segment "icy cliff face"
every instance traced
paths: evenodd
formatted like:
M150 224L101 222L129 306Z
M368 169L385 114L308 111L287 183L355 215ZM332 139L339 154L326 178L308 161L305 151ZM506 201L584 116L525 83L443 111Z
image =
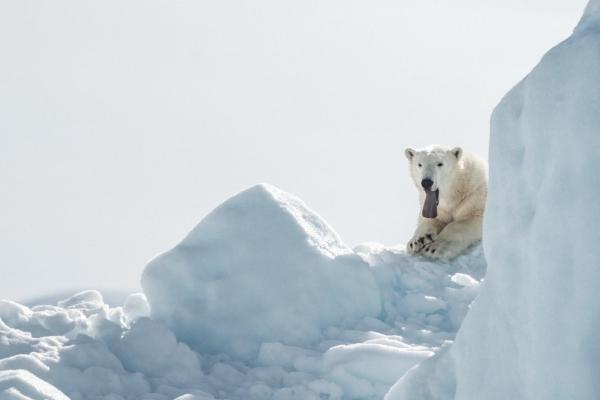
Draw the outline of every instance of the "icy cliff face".
M231 198L208 215L179 245L150 263L144 271L142 285L150 303L153 317L167 324L182 340L207 353L227 353L235 357L248 359L256 355L262 342L280 341L288 345L308 345L318 342L323 328L367 317L377 317L381 309L378 288L367 264L340 240L336 233L315 213L306 207L301 200L270 185L257 185Z
M597 367L600 355L597 333L600 329L600 302L597 297L600 278L600 252L598 248L600 216L600 176L597 171L600 152L600 1L593 0L572 36L546 54L538 66L502 100L493 114L490 150L490 186L484 232L484 246L489 266L485 284L450 349L409 372L387 395L386 400L471 399L525 400L600 399L600 382L597 378Z
M586 29L590 28L593 29L597 29L597 27L600 22L600 1L596 0L590 0L587 6L583 16L579 24L576 29L576 31L581 32Z

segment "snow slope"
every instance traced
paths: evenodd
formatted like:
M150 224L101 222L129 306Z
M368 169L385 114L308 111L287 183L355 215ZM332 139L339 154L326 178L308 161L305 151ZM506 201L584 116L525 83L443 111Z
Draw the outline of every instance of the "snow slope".
M478 290L486 268L480 244L451 263L442 264L406 255L403 250L368 243L350 250L324 221L297 198L269 185L257 185L228 200L205 218L178 246L148 264L142 282L147 295L131 294L122 307L109 307L97 291L82 292L53 306L45 305L30 308L10 301L0 301L0 399L6 399L141 400L207 400L211 399L260 400L380 399L407 370L431 356L453 337Z
M592 0L572 36L548 52L535 69L504 98L493 114L490 150L490 184L484 236L484 245L490 268L484 287L451 347L412 370L399 381L387 396L385 400L470 400L474 399L523 400L591 400L600 398L600 383L598 379L600 314L598 287L600 280L600 253L598 249L600 218L600 177L597 171L600 151L600 0Z

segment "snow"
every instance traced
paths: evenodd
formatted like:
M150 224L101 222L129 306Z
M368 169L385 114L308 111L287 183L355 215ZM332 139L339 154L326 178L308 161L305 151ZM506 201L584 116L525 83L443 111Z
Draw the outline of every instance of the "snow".
M207 216L178 246L149 263L143 275L144 293L130 294L121 306L107 305L101 293L90 289L53 304L30 307L6 300L0 301L0 343L1 399L30 399L115 400L215 400L311 400L380 399L405 372L434 354L452 339L480 286L486 267L481 245L476 245L451 263L439 263L405 254L404 249L366 243L352 249L345 245L331 227L298 198L269 185L257 185L229 199Z
M179 245L150 263L143 272L142 285L150 303L153 318L164 322L181 338L202 352L223 353L248 359L255 356L261 342L281 340L290 345L307 345L317 343L322 328L345 321L351 322L367 316L378 316L381 306L376 283L367 265L344 244L326 222L308 208L297 198L269 185L257 185L228 200L207 216Z
M28 371L24 370L10 370L6 371L0 371L0 399L5 400L68 400L68 397L51 385L43 381Z
M600 204L598 200L600 181L596 170L600 145L600 0L591 0L582 19L570 38L549 51L531 73L506 95L493 113L490 152L490 186L484 232L484 246L490 269L480 294L463 324L454 343L406 374L386 396L386 400L557 399L599 399L600 395L597 368L600 352L597 335L600 325L600 305L597 294L597 284L600 279L600 254L597 250Z
M109 305L99 290L86 290L60 301L28 307L10 300L0 300L0 400L217 400L461 400L600 399L596 368L600 355L597 333L600 328L597 286L600 276L596 228L600 224L599 179L595 169L600 147L600 0L591 0L573 36L550 51L537 67L504 98L493 114L490 153L490 184L484 231L484 246L477 244L449 264L407 255L403 249L365 242L351 250L322 218L296 197L270 185L258 185L230 198L201 221L180 244L149 263L142 276L143 293L130 294L120 306ZM490 265L487 276L483 248Z
M135 293L128 296L125 300L123 307L123 312L127 322L130 324L138 319L142 317L150 317L150 307L147 300L146 296L142 293Z
M407 255L403 249L368 242L350 249L323 219L295 196L267 184L254 186L229 199L202 220L179 244L149 263L142 276L143 293L130 294L119 307L109 303L98 290L86 290L59 301L29 307L9 300L0 300L0 400L351 400L461 400L600 399L600 387L595 372L600 350L596 337L600 326L596 284L600 279L600 255L594 251L600 214L597 198L600 179L594 168L600 149L600 0L592 0L573 36L550 51L533 71L503 99L492 117L490 184L483 245L475 245L449 264ZM488 274L482 248L490 265Z

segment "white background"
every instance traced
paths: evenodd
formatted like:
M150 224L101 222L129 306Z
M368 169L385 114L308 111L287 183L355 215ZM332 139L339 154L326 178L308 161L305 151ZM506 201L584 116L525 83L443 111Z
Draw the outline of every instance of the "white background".
M257 182L269 182L298 195L328 220L349 245L371 240L393 245L409 239L418 210L416 194L409 180L403 149L436 143L461 146L487 157L489 115L501 96L520 80L549 48L569 35L583 11L585 0L327 1L216 1L39 1L3 0L0 11L0 297L22 300L58 291L87 288L137 290L140 273L148 259L176 244L204 215L229 196Z

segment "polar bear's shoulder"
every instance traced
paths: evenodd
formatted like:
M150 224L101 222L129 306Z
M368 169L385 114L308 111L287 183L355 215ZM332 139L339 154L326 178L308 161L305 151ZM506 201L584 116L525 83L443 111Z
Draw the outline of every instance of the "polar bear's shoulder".
M478 186L483 183L487 188L488 174L488 166L487 162L475 153L468 152L464 152L460 162L460 168L463 175L469 179L462 180L463 183L472 186Z

